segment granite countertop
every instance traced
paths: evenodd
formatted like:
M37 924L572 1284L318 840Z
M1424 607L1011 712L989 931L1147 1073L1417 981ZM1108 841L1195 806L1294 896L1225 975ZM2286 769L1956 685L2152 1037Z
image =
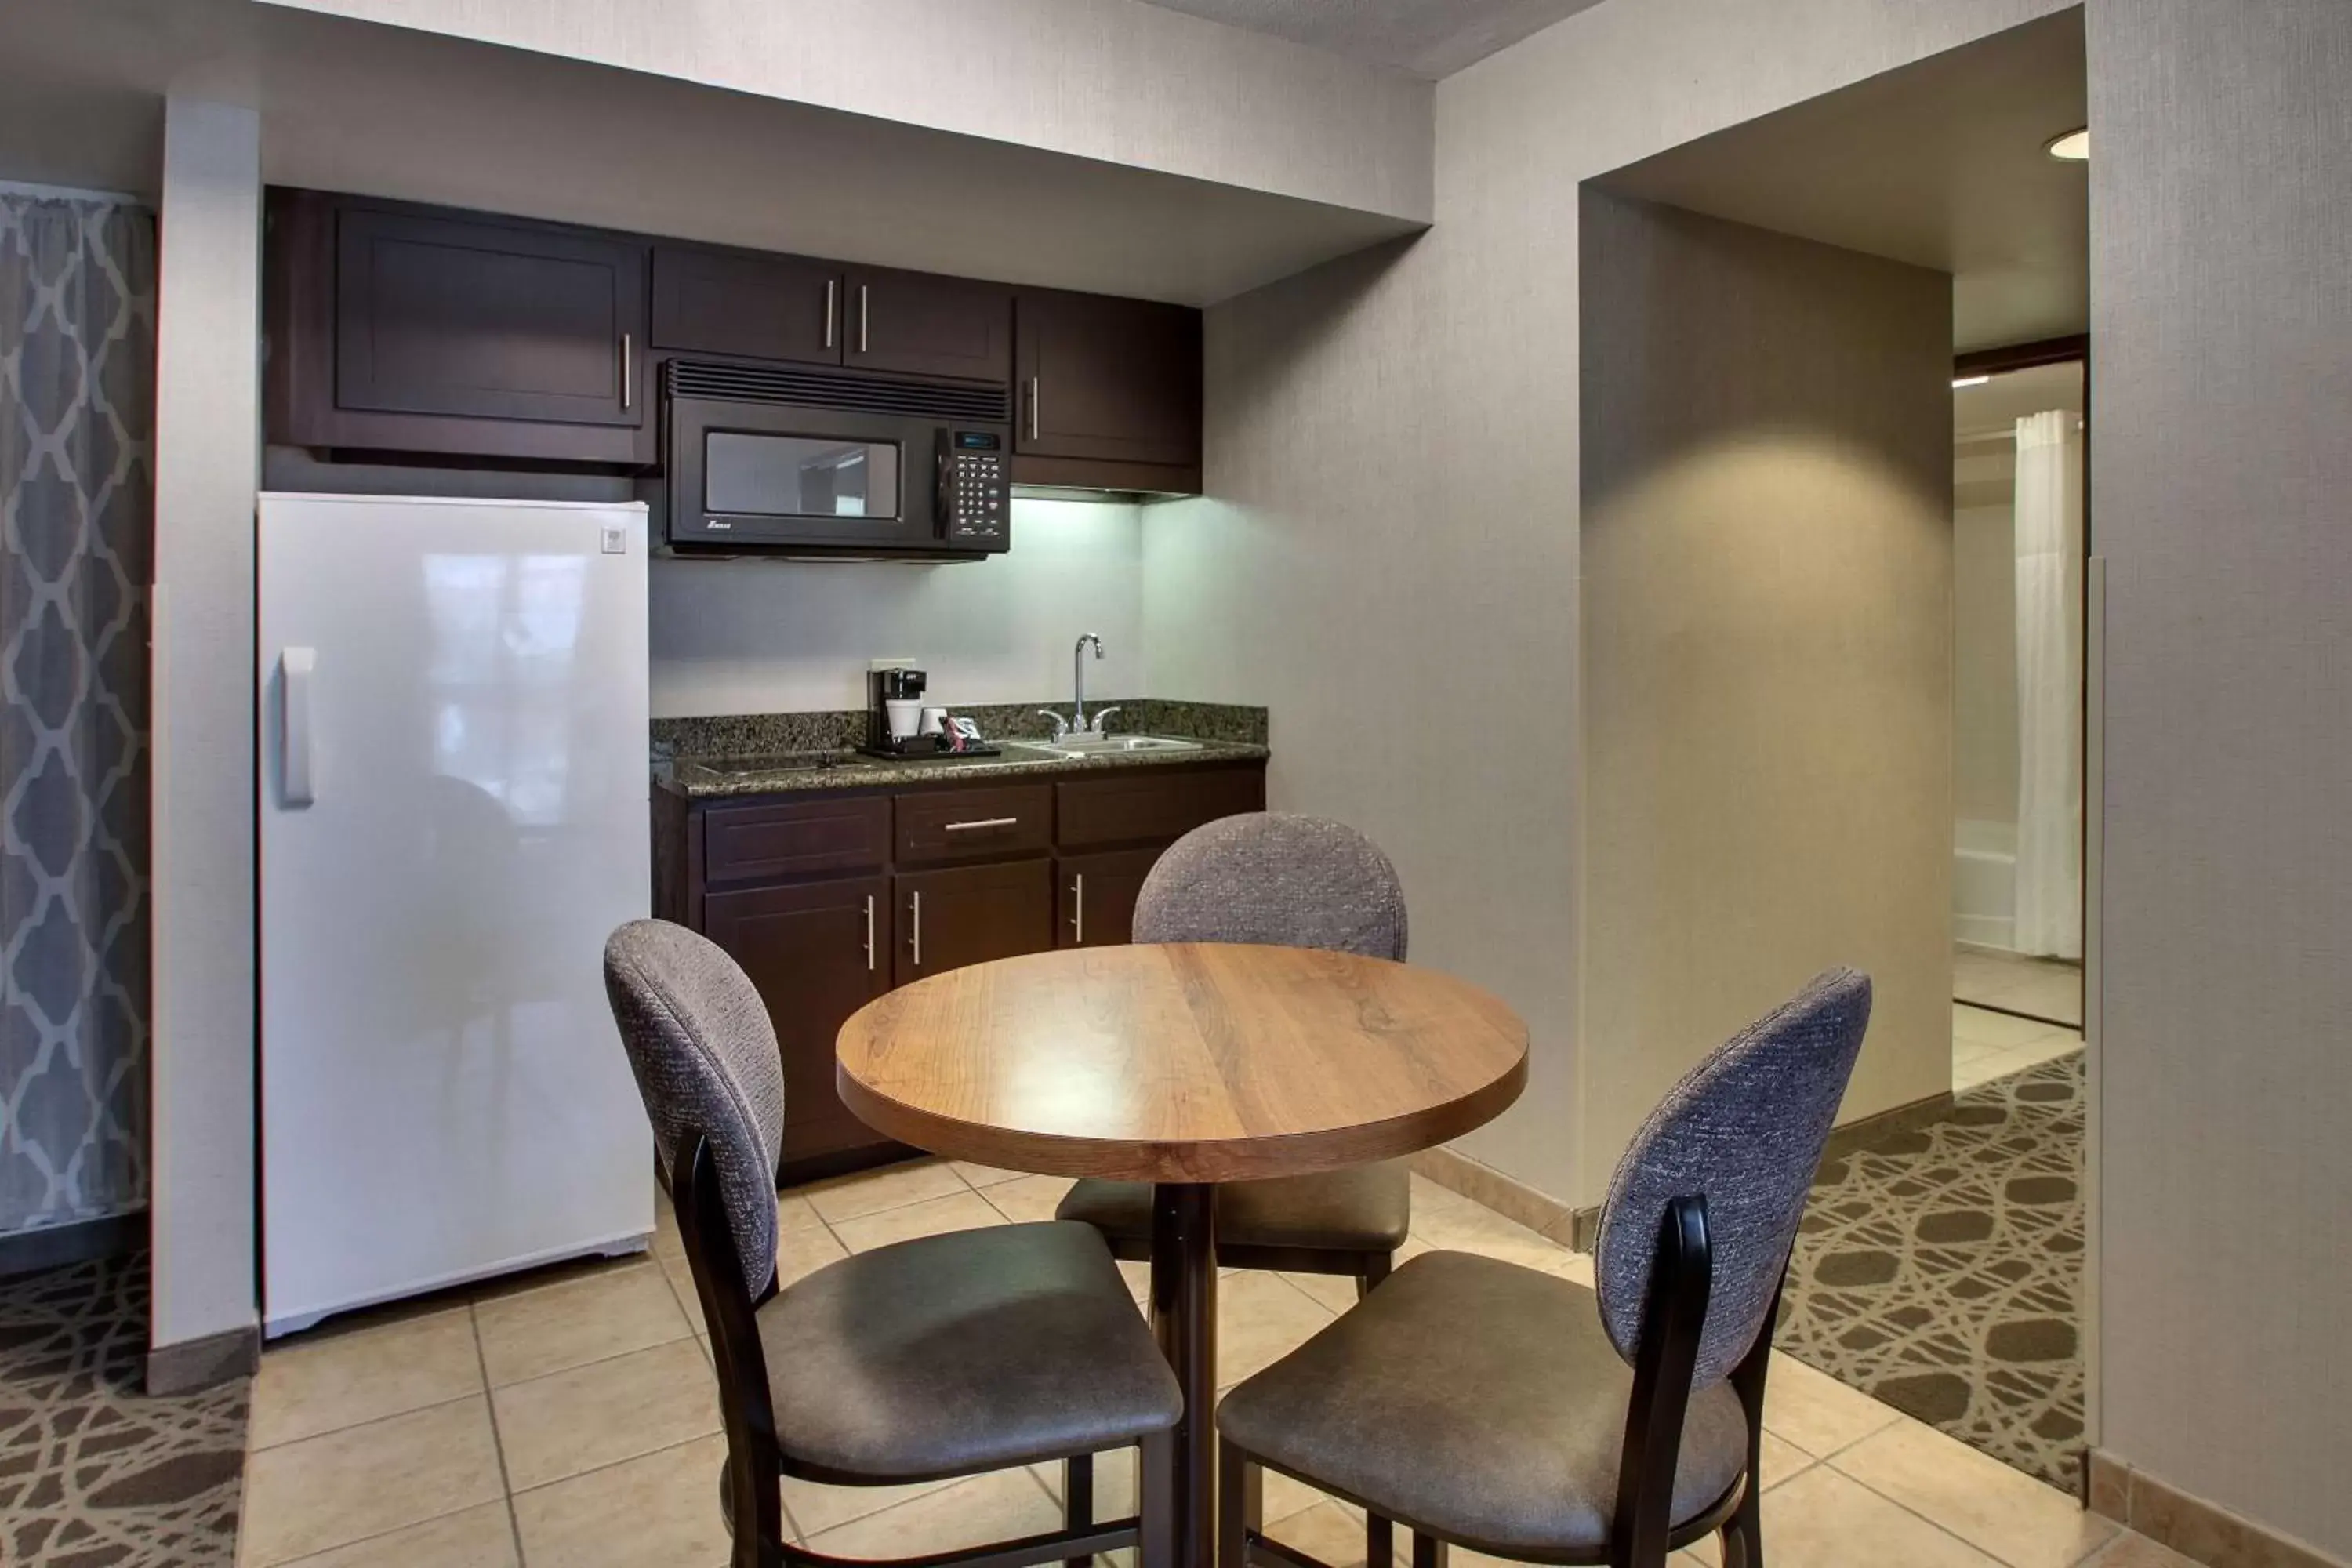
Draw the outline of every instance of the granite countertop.
M1114 733L1155 735L1192 741L1193 749L1108 753L1076 758L1060 757L1022 743L1045 741L1048 726L1033 709L1012 706L974 710L1000 755L897 760L865 755L853 749L866 721L863 713L776 714L655 721L653 764L655 784L688 801L933 784L969 779L1051 778L1148 768L1262 761L1269 756L1265 710L1146 700L1125 703Z

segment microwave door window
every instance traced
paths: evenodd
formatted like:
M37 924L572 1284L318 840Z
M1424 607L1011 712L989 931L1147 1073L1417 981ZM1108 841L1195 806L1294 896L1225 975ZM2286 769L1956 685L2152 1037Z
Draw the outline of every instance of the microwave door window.
M713 513L775 517L898 520L900 514L899 453L896 444L720 432L706 437L705 507Z

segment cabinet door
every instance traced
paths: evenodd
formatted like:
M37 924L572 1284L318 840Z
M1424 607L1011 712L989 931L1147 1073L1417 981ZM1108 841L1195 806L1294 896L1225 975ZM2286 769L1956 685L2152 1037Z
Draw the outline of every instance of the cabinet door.
M1041 858L900 875L896 878L897 910L896 979L901 984L970 964L1048 950L1053 944L1054 900L1051 861Z
M583 233L369 208L349 208L338 215L335 397L341 409L547 423L642 426L646 416L645 380L646 247L635 242Z
M1016 453L1195 468L1201 460L1202 336L1198 310L1154 302L1071 293L1024 290L1016 300L1016 346L1020 404Z
M1011 379L1013 312L1010 289L981 281L887 269L851 268L846 277L845 331L847 364L855 368L1005 384Z
M851 1013L888 989L891 900L887 879L877 876L708 894L704 900L704 932L740 964L764 999L779 1041L786 1084L786 1163L887 1142L843 1107L835 1089L835 1037Z
M1131 942L1134 908L1146 878L1163 851L1156 848L1063 858L1057 861L1057 948L1116 946Z
M831 364L843 363L843 279L837 264L789 256L755 256L663 246L654 255L653 342L659 349Z

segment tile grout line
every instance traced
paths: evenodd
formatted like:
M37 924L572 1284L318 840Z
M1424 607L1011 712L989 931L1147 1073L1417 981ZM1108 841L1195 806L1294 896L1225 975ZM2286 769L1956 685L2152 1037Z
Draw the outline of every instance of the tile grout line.
M1866 1491L1936 1529L1980 1556L2005 1568L2030 1568L2029 1564L2018 1563L1970 1541L1942 1521L1873 1486L1866 1479L1846 1470L1833 1462L1834 1457L1825 1457L1819 1462L1827 1465L1840 1477L1862 1488ZM2081 1568L2110 1545L2114 1538L2110 1537L2084 1556L2073 1559L2066 1568ZM1838 1449L1838 1455L1843 1455L1894 1428L1896 1423L1891 1423L1866 1436ZM2024 1472L2014 1472L2021 1476Z
M519 1568L525 1568L526 1554L520 1531L519 1516L514 1500L514 1492L504 1453L497 1406L487 1364L487 1355L482 1343L476 1302L469 1301L467 1308L477 1354L478 1366L483 1381L483 1394L499 1465L501 1489Z

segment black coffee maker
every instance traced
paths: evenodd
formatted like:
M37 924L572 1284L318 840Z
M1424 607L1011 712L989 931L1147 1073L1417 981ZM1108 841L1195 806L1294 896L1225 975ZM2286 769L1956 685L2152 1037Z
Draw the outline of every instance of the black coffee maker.
M908 668L887 668L870 671L868 733L864 750L874 754L894 757L935 755L942 748L939 735L922 733L922 700L928 686L926 671Z

